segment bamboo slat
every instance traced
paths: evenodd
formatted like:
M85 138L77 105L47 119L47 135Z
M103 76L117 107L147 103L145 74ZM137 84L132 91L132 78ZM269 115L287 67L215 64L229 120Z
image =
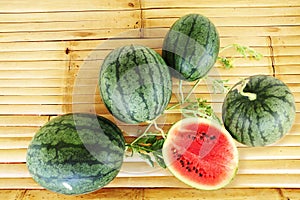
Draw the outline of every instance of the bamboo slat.
M213 191L203 191L187 189L179 189L173 192L173 190L171 189L167 189L162 191L154 189L147 189L144 194L146 200L163 199L161 200L168 199L172 199L176 200L183 199L189 200L190 199L200 199L213 200L217 199L228 200L241 199L248 200L261 199L265 197L267 197L274 200L278 200L282 199L279 191L274 189L266 189L260 190L248 189L240 190L232 189L228 189ZM169 191L170 195L165 196L165 194Z
M93 40L98 39L117 38L121 38L125 37L130 38L136 38L140 36L140 31L134 29L130 32L128 28L108 29L98 29L95 27L92 29L80 30L58 31L52 32L54 31L36 32L21 32L5 33L1 33L0 42L16 42L39 41L51 41L72 40ZM129 34L125 34L129 32Z
M226 188L289 188L298 188L299 181L300 175L287 174L277 175L271 174L265 175L261 175L253 174L255 175L248 174L243 175L237 175L235 178ZM110 184L105 187L110 188L151 188L155 187L164 188L191 188L177 179L173 176L159 176L157 177L129 177L120 177L113 180ZM36 189L44 189L36 183L32 178L0 178L0 187L3 189L17 189L21 188Z
M247 20L245 20L245 16L241 16L239 17L226 17L226 19L221 17L216 17L218 18L211 17L210 19L216 26L221 27L225 27L229 26L230 27L235 26L244 27L253 26L251 27L260 26L273 26L294 25L299 25L300 21L300 17L292 17L282 16L284 17L272 16L252 17ZM159 18L157 19L149 19L145 20L144 25L146 27L152 28L155 27L155 28L160 27L169 27L179 18Z
M104 0L102 1L92 0L87 3L85 0L76 0L76 2L69 0L62 2L58 0L49 1L37 2L33 0L19 1L13 1L3 0L0 4L0 8L1 8L0 12L5 13L13 13L17 12L22 13L31 12L29 13L38 12L56 12L75 11L79 11L83 12L91 10L116 10L118 9L123 10L140 8L139 1L135 0L129 2L125 1L114 1Z
M300 65L282 65L278 66L277 64L276 68L276 72L280 74L296 74L300 69Z
M25 149L21 149L18 148L14 149L0 149L0 162L11 163L15 163L26 162L26 154L27 148Z
M15 126L17 130L17 127L28 126L41 126L47 122L49 117L45 116L0 116L0 126Z
M287 83L299 83L299 75L297 74L285 74L287 75L283 74L278 74L280 75L275 76L284 82Z
M88 197L88 198L92 200L92 199L99 200L99 199L104 200L119 200L126 199L139 200L143 199L143 191L138 189L131 188L125 189L121 189L115 188L117 189L102 189L101 191L88 194ZM34 190L30 190L32 191L27 191L22 198L22 200L37 200L41 199L48 200L58 200L56 199L65 200L78 200L84 198L86 199L87 195L84 196L83 195L77 196L71 196L61 195L53 193L46 191ZM113 194L117 194L118 195L113 195Z
M239 168L237 174L240 175L250 175L248 174L255 175L273 174L279 175L292 174L296 174L296 175L300 174L299 164L300 160L275 160L277 161L269 160L241 160L239 164ZM117 177L125 177L129 178L134 177L158 177L171 176L171 173L167 170L161 168L157 166L151 167L144 162L140 160L139 162L125 162L122 166L120 172ZM30 178L31 176L28 171L26 165L22 163L20 164L0 164L0 178Z
M32 12L11 12L13 13L5 12L0 12L0 22L4 24L14 24L18 26L23 23L25 26L18 30L24 30L26 25L35 23L37 24L48 23L52 24L66 22L75 22L86 21L86 22L95 21L97 24L97 21L102 21L101 27L112 27L114 26L107 26L110 21L103 19L103 15L108 16L113 22L117 21L122 22L122 20L131 20L132 18L141 19L135 15L139 15L140 11L137 9L131 9L125 10L127 9L117 10L116 9L110 10L93 10L85 10L83 14L79 13L82 11L73 12L75 11L54 11ZM293 13L292 9L289 11ZM71 28L69 27L63 27L66 28ZM80 27L83 28L85 27Z
M52 115L63 114L64 112L63 108L64 109L62 105L30 105L25 104L21 105L0 105L0 115L9 115L7 114L14 115Z
M0 125L0 136L3 140L3 138L7 138L12 137L12 138L23 137L32 137L39 128L40 127L25 127L27 126L21 127L6 126L2 127Z
M272 46L299 46L300 42L300 39L298 35L292 36L288 36L285 35L281 36L271 37L272 41Z
M260 26L239 27L233 26L231 27L218 27L218 32L224 37L232 37L235 35L252 36L265 36L263 37L272 36L280 36L284 35L289 36L295 36L300 34L300 28L297 26L272 26L268 27ZM154 38L160 37L164 37L169 29L167 28L153 28L151 29L144 29L144 37L156 37Z
M3 22L1 21L2 33L23 32L37 32L58 31L62 31L79 30L83 31L98 28L96 29L133 28L139 27L140 11L138 10L132 10L134 11L122 12L107 12L101 13L101 15L105 14L107 18L98 17L94 13L94 19L88 18L78 18L78 14L76 20L76 13L71 13L68 17L70 18L64 18L65 14L61 16L56 19L56 16L54 17L49 14L47 16L48 21L37 21L39 22L33 21L27 21L23 23L17 22ZM40 19L38 15L37 16L30 14ZM107 19L108 17L110 20L108 21ZM50 17L51 21L49 21Z
M248 0L244 1L240 0L236 1L214 0L207 2L202 2L201 4L196 0L187 1L183 2L172 0L166 2L162 2L158 0L148 0L142 2L142 7L145 8L168 8L189 7L193 7L191 8L200 7L224 7L238 7L236 8L243 7L286 7L291 6L291 7L300 5L299 1L295 0L289 0L284 2L269 0L260 1L258 0Z
M123 45L138 44L144 45L154 49L161 49L163 42L163 38L136 38L132 39L128 38L114 38L102 40L101 39L93 40L65 41L37 41L15 42L0 42L0 52L4 52L37 51L66 51L66 48L68 48L70 53L74 51L89 50L87 51L96 50L111 50L115 48ZM258 36L248 37L239 36L225 37L220 36L221 47L235 43L248 46L255 47L268 48L268 45L270 45L270 39L267 37ZM291 38L288 44L289 39L280 37L274 37L272 43L273 41L273 46L283 46L281 45L290 46L297 46L297 38ZM30 68L22 65L22 70L26 67L25 69ZM281 39L284 39L284 43L283 45ZM300 40L298 44L300 44Z
M291 175L287 174L274 176L273 174L269 175L254 175L248 174L250 175L237 175L233 181L226 187L229 188L246 188L253 187L258 188L256 187L263 188L297 188L299 183L300 175ZM143 188L144 187L155 187L157 183L155 182L159 182L158 187L169 187L171 188L176 187L190 188L181 182L173 176L168 177L166 176L163 177L153 177L151 181L146 177L140 177L122 178L118 178L111 182L110 187L119 186L124 187L128 186L139 187Z
M26 88L30 87L41 88L56 87L60 88L68 86L69 85L66 85L64 80L62 79L43 79L43 81L40 80L42 79L0 79L0 87L7 87Z
M299 65L299 56L281 56L279 57L275 57L274 59L276 64L281 65Z
M191 13L199 13L206 16L210 18L215 17L219 17L219 18L223 17L227 18L228 17L251 17L249 18L256 17L266 16L268 17L272 16L276 17L281 16L295 16L299 15L299 7L295 6L289 7L258 7L260 6L254 7L233 7L229 6L219 7L200 7L204 4L201 3L189 8L181 6L172 8L173 9L167 8L159 8L161 9L150 8L143 11L143 17L146 19L169 18L178 18L184 15ZM225 5L227 4L222 4Z

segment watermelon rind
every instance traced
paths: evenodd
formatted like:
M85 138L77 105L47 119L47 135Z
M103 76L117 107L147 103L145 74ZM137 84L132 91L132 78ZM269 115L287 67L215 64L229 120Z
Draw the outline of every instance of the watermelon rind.
M101 97L106 107L115 118L122 122L130 124L135 124L153 120L163 113L170 100L172 92L172 81L168 66L158 53L148 47L140 45L126 45L115 49L107 55L100 69L99 82L98 81Z
M262 146L273 145L282 139L289 131L294 123L296 111L294 96L286 84L280 80L272 76L266 75L254 75L244 79L233 86L227 94L224 100L222 108L222 117L225 127L228 131L238 142L247 146Z
M120 170L123 161L125 146L125 141L121 131L114 123L104 117L93 114L81 113L70 113L53 118L47 123L36 133L28 147L26 161L27 167L34 180L43 187L51 191L62 194L71 195L77 195L89 193L97 190L103 187L109 183L116 177Z
M169 171L177 178L184 183L194 188L204 190L216 190L224 187L230 183L234 178L238 170L238 165L239 161L238 152L235 142L231 136L225 128L214 122L210 120L204 118L192 117L188 117L190 118L185 118L175 123L169 130L162 151L164 160ZM222 152L221 156L229 154L233 157L230 158L230 162L226 165L226 169L228 169L226 177L221 177L219 182L215 184L208 184L197 182L191 180L186 176L178 171L172 164L175 160L170 157L170 148L176 146L177 150L181 148L182 143L178 146L174 145L176 144L177 137L180 137L180 135L175 135L176 131L182 127L189 124L194 124L192 123L201 124L205 124L210 126L208 127L213 127L217 129L224 135L227 140L229 145L230 152ZM209 161L209 165L213 166L219 161L215 160L210 162ZM190 145L193 141L186 140L185 145ZM199 157L194 159L203 159ZM219 176L216 173L215 176ZM183 135L186 133L182 133ZM181 170L185 170L184 168ZM201 152L201 150L198 151Z
M215 63L219 53L220 43L218 31L213 23L204 15L192 13L181 17L173 24L164 39L162 50L162 56L170 68L171 74L175 77L187 81L194 81L206 76Z

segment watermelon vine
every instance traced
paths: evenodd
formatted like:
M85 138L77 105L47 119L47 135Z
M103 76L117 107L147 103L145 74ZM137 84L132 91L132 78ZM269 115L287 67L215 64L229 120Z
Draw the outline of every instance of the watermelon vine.
M154 167L154 160L161 168L166 168L166 165L163 159L162 154L162 147L166 138L166 135L162 129L158 127L156 121L160 116L157 117L157 118L149 122L146 128L143 133L132 142L126 144L126 151L128 156L132 156L135 154L137 154L143 159L151 166ZM198 98L195 100L190 98L193 93L197 88L202 81L209 78L206 75L205 77L198 79L194 84L191 89L186 96L184 96L183 89L183 81L179 79L179 94L180 98L179 102L165 109L164 113L167 113L179 108L180 113L182 113L183 117L197 117L206 118L211 120L219 124L223 124L221 120L215 113L211 105L207 101L206 99ZM236 44L233 44L226 46L219 51L220 53L230 48L233 48L245 58L248 58L258 60L262 59L262 54L249 47ZM213 79L212 82L213 93L226 93L229 91L229 87L225 84L230 80L225 80ZM224 57L218 56L218 60L225 69L230 69L234 67L234 59L230 57ZM150 132L149 130L153 125L157 132Z
M230 44L221 49L219 52L220 53L230 48L233 48L245 58L255 59L256 60L260 60L263 56L262 54L249 47L238 44ZM223 65L225 69L229 69L234 67L234 58L230 57L226 57L218 56L218 61Z

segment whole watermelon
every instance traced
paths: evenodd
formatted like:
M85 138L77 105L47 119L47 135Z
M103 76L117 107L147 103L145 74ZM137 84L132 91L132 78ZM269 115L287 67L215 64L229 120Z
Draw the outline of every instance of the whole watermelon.
M30 173L35 181L46 189L59 193L70 195L77 195L91 192L101 188L109 183L117 176L122 164L124 155L125 143L122 133L119 128L110 121L103 117L92 114L76 113L59 116L51 120L42 127L34 136L28 148L27 155L27 166Z
M290 129L293 124L295 117L295 103L293 95L287 86L280 80L274 77L265 75L253 75L241 81L231 88L224 101L222 109L222 116L225 127L237 141L248 146L265 146L274 143L284 136Z
M220 42L218 33L213 23L206 17L202 15L198 14L189 14L182 17L175 22L171 27L169 31L166 35L164 39L163 47L162 52L162 56L168 65L174 69L172 74L176 77L185 80L190 81L194 81L203 77L208 73L215 63L217 59L219 51Z
M164 111L170 100L172 91L172 82L168 67L160 55L153 50L147 47L138 45L129 45L127 46L123 46L112 51L105 59L100 69L99 84L100 92L103 101L108 109L114 117L126 123L134 124L155 119L158 116Z

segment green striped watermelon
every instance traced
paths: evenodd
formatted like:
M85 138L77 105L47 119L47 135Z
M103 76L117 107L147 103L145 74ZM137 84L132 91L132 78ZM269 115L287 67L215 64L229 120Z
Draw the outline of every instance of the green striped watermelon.
M132 124L143 122L154 119L164 111L170 100L172 91L172 82L168 67L160 55L153 50L147 47L138 45L131 45L127 46L123 46L112 51L105 59L101 67L99 79L99 86L102 99L108 109L112 114L115 117L121 121Z
M225 127L238 142L250 146L263 146L274 143L284 136L290 129L295 119L295 103L293 95L287 86L280 80L271 76L263 75L254 75L236 84L227 94L222 107L222 116Z
M43 187L54 192L71 195L87 193L94 191L103 187L113 180L117 175L122 165L125 147L125 141L119 128L110 121L103 117L92 114L74 113L76 114L68 114L57 117L51 120L42 127L34 136L28 148L27 155L27 167L34 180Z
M185 80L190 81L194 81L203 77L208 73L215 63L218 56L219 50L219 36L215 26L208 18L202 15L198 14L189 14L182 17L175 22L171 27L164 40L163 47L162 56L166 62L169 66L175 69L172 74L176 77Z

